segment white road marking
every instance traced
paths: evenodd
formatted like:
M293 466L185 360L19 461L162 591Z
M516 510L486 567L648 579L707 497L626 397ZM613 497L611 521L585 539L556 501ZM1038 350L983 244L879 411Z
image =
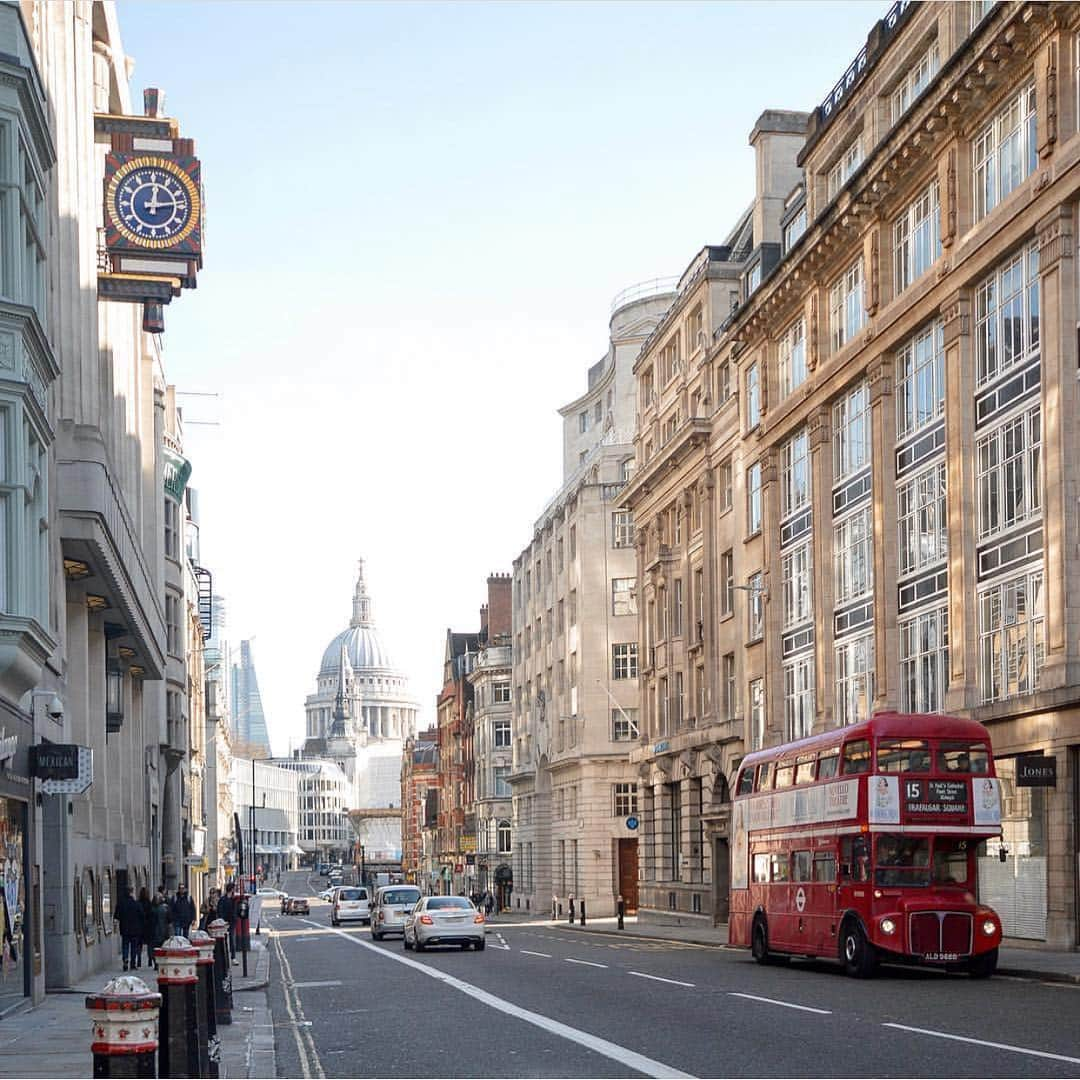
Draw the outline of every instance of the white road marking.
M734 996L747 999L813 1013L823 1015L831 1015L832 1010L825 1010L750 994L735 992L729 992L729 996Z
M493 941L487 941L487 946L492 948L509 951L511 947L507 944L501 933L495 933L499 940L499 944Z
M1073 1064L1080 1064L1080 1058L1006 1044L946 1033L929 1029L925 1029L894 1023L883 1023L885 1027L951 1040L974 1044L1010 1052L1065 1062Z
M300 989L318 987L338 987L343 985L342 980L328 980L324 981L313 981L295 982L292 984L295 989Z
M628 974L639 977L655 981L692 988L696 985L688 982L671 979L634 971L629 971Z
M360 939L335 931L345 939L380 956L414 969L493 1008L602 1055L649 1077L677 1080L694 1080L693 1076L622 1046L506 1001L495 995L435 968L401 954L387 951Z
M549 954L523 949L519 951L524 954L546 958L552 958L552 954Z
M597 967L598 968L607 968L608 965L600 963L594 962L571 958L564 958L565 962L573 963L581 965Z
M301 1031L301 1024L310 1028L310 1023L305 1020L301 1004L293 986L291 968L279 937L275 934L273 938L284 977L283 995L293 1030L301 1071L305 1080L312 1080L313 1076L321 1080L325 1080L325 1073L323 1069L309 1031Z

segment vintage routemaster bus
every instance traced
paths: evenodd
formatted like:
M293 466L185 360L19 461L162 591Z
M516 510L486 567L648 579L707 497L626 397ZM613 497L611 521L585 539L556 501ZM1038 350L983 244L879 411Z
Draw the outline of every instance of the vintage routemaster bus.
M730 942L750 947L759 963L779 954L839 959L851 975L869 976L880 961L924 963L969 971L975 977L987 977L995 971L1002 931L998 914L977 900L976 852L981 843L1001 833L1000 793L987 729L977 722L944 716L879 713L870 720L747 755L737 772L732 809Z

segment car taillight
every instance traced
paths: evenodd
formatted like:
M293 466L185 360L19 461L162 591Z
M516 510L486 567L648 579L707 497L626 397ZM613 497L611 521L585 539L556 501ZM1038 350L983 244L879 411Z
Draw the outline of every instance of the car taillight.
M485 922L485 918L483 914L477 914L474 918L474 923L478 924L482 924Z
M423 914L419 917L419 922L426 925L433 925L433 919L429 915Z

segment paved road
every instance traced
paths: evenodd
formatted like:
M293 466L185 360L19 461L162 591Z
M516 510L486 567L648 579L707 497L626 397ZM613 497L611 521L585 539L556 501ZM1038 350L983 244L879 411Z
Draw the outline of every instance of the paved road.
M1001 978L986 982L915 969L886 969L873 981L856 981L823 962L760 967L739 951L583 934L505 919L492 925L484 953L451 949L405 954L399 938L373 943L366 927L330 928L327 905L313 900L310 918L271 915L275 963L271 994L280 1075L312 1077L380 1076L455 1077L508 1076L819 1076L1080 1077L1080 987ZM285 885L294 894L316 892L301 873Z

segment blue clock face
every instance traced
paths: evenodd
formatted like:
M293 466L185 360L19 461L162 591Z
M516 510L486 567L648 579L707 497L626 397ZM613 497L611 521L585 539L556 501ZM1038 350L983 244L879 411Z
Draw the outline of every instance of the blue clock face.
M193 211L190 182L185 183L172 171L154 165L138 167L127 172L116 186L113 201L114 218L121 231L134 241L171 241L184 232L191 220Z

